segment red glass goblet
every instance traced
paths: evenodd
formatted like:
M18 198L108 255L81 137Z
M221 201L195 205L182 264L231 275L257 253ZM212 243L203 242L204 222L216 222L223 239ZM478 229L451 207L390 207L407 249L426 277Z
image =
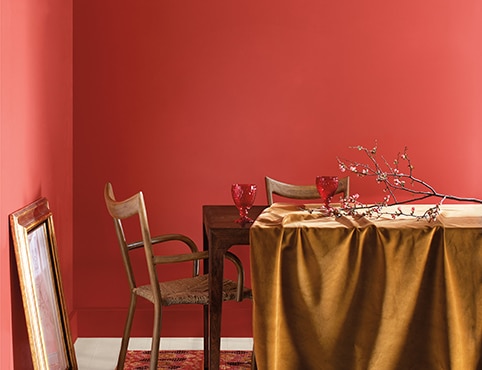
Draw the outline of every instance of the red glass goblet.
M235 222L243 224L248 223L254 222L255 221L248 217L248 213L249 209L253 206L256 194L257 188L255 184L233 184L231 188L232 197L235 204L239 211L240 216Z
M316 183L317 189L324 203L326 210L331 208L329 204L338 187L338 183L339 181L337 176L316 176Z

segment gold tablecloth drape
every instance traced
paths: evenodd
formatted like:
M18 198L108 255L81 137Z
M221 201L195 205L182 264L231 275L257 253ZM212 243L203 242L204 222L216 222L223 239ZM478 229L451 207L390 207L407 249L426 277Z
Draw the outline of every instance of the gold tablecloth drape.
M295 205L275 203L260 215L250 230L251 268L254 299L253 332L257 363L260 370L308 370L312 369L333 370L444 369L459 370L482 369L482 205L464 204L444 205L436 221L416 220L410 217L373 219L348 217L334 218L301 210ZM429 206L416 205L418 211ZM411 206L402 206L409 211Z

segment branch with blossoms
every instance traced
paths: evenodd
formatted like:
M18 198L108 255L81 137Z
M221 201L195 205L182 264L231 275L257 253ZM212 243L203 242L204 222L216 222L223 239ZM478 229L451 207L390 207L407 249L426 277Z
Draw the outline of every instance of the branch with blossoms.
M433 187L426 182L414 176L414 167L408 153L407 147L399 153L393 162L389 162L384 156L378 156L378 149L376 145L371 149L361 146L349 147L365 153L368 158L368 163L362 163L337 157L339 167L342 172L350 172L360 177L373 177L377 183L383 185L383 190L386 194L382 201L372 205L366 205L359 202L357 194L342 200L339 208L332 211L336 215L344 215L377 217L388 214L395 218L399 216L410 216L419 219L435 220L440 211L440 206L445 199L478 203L482 203L482 199L461 197L437 192ZM404 212L400 206L393 212L385 212L384 207L404 204L422 200L433 197L440 198L440 202L420 215L415 214L415 210L413 206L410 212ZM397 195L401 192L410 195L408 199L398 199Z
M328 215L332 215L336 217L345 216L351 216L355 218L363 217L378 218L385 215L389 215L394 219L400 216L407 216L416 218L417 220L422 219L429 221L434 221L440 212L440 206L442 202L428 209L421 214L416 214L414 205L411 207L410 212L405 212L399 204L398 208L394 211L387 211L385 207L396 205L398 203L389 203L390 196L388 194L382 202L369 205L364 204L358 201L359 195L355 194L347 198L341 199L341 203L339 207L330 209Z

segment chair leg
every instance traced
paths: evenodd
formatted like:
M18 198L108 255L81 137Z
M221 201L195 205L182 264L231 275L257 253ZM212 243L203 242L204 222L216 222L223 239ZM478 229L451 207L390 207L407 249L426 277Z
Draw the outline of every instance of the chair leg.
M204 336L203 340L204 352L204 369L207 370L209 367L209 335L208 337L209 329L209 316L208 305L203 305L204 325Z
M150 370L157 370L157 365L160 346L160 337L162 318L162 306L159 304L155 304L154 311L154 320L153 335L151 345L151 353L150 366Z
M137 296L133 293L131 293L131 297L130 302L128 314L125 326L119 354L116 369L119 370L123 370L130 336L136 304L137 300Z

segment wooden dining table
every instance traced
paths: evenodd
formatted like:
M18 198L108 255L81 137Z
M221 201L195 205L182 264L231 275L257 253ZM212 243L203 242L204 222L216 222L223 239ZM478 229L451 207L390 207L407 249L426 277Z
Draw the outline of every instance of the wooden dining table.
M242 225L234 221L239 217L239 213L234 205L204 205L202 209L203 217L203 249L209 251L209 263L204 265L205 273L209 272L209 285L210 303L208 307L208 337L207 349L205 343L205 351L208 355L209 370L219 370L220 350L221 317L222 311L222 287L224 268L224 257L227 250L234 245L249 245L249 232L251 225L250 223ZM248 216L254 219L268 206L253 206L249 211Z
M376 218L343 216L337 217L323 215L316 207L304 209L292 204L276 203L260 214L250 230L251 271L253 294L253 334L257 365L259 370L392 370L399 369L442 370L482 370L482 205L468 204L449 204L441 206L441 213L431 222L410 216L393 217L398 208L386 208L389 215ZM405 213L411 214L411 205L401 207ZM417 213L430 206L415 205Z

